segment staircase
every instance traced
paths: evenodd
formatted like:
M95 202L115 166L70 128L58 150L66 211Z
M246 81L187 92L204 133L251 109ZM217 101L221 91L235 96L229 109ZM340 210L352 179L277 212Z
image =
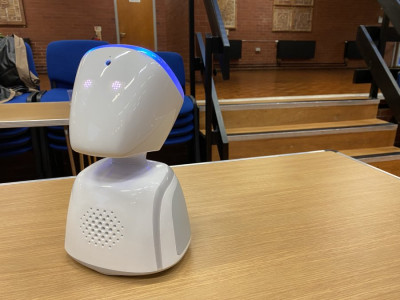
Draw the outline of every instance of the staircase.
M380 99L370 99L364 96L349 97L311 96L309 97L289 97L222 100L220 106L229 142L229 159L241 158L319 150L336 150L384 170L400 176L400 149L393 146L396 137L397 125L376 118ZM199 101L200 115L200 128L203 134L205 126L204 104ZM213 151L213 160L219 160L218 153L215 145Z
M229 77L229 45L220 13L217 0L204 0L212 34L206 34L205 45L201 34L197 32L197 47L200 51L200 57L195 57L193 0L190 0L190 47L191 93L194 97L194 70L200 70L203 78L206 105L198 101L200 112L199 120L202 142L202 158L208 160L231 159L318 150L335 150L400 176L400 149L394 146L398 125L376 118L380 100L376 99L380 89L395 119L400 122L400 89L392 74L399 72L388 68L382 56L385 52L386 42L400 42L400 0L378 0L384 12L383 21L381 27L360 25L357 34L357 45L368 69L355 71L354 83L372 82L370 97L332 98L328 97L240 99L218 101L212 76L213 62L213 55L218 54L224 79Z

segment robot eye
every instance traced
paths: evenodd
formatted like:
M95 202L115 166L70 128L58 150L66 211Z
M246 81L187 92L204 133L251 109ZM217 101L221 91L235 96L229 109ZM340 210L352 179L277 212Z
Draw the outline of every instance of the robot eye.
M111 86L112 86L113 91L114 90L118 90L122 87L122 83L119 81L114 81Z
M89 88L93 85L93 81L90 79L88 79L84 81L83 85L85 88Z

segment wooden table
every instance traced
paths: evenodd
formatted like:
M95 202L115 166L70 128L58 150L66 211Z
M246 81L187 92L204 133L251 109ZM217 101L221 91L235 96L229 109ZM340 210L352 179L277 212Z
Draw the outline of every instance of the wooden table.
M70 102L39 102L35 103L6 103L0 105L0 128L38 127L53 126L65 126L66 129L69 124ZM39 168L38 172L40 177L51 177L52 174L47 146L45 139L43 129L36 129L32 131L32 141L36 159ZM73 151L69 148L68 150L73 174L76 173L75 166L71 157Z
M36 127L49 126L65 126L69 124L70 102L49 102L43 103L40 102L36 103L28 103L2 104L0 107L0 128Z
M400 299L400 179L335 152L313 152L301 154L173 167L183 188L187 203L192 227L192 243L184 259L170 270L152 276L132 277L115 277L102 275L77 263L68 256L64 249L64 237L67 209L73 178L0 185L0 299L141 299L148 298L171 299L367 299Z

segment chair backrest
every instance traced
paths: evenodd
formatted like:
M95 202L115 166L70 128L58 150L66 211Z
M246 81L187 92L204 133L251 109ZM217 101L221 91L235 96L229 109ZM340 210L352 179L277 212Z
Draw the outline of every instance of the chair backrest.
M63 88L72 89L79 64L85 53L91 49L96 47L108 44L107 42L95 40L63 40L59 41L50 42L46 52L47 68L48 75L52 88Z
M31 48L29 44L25 42L27 57L29 69L34 75L38 76L38 73L37 73L33 57L33 53Z
M26 152L32 149L31 138L30 131L29 133L29 128L14 128L12 129L4 129L0 130L0 157L10 156Z
M184 92L185 92L185 75L183 58L182 57L179 53L173 52L157 51L159 52L154 52L158 55L164 60L175 74L179 81L181 85Z
M0 157L6 157L21 154L28 151L32 150L32 141L31 133L29 128L8 128L4 129L0 129ZM35 75L38 76L34 63L32 50L30 46L25 42L26 51L29 70ZM11 100L2 105L7 105L7 103L23 103L27 102L28 97L31 93L25 93L15 97Z

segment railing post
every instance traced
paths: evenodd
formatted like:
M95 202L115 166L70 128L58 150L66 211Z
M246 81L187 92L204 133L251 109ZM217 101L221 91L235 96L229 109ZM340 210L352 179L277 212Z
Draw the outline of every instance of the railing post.
M222 53L226 63L222 65L224 79L229 78L229 59L228 52L230 44L226 34L217 0L204 0L204 4L207 12L212 34L206 34L204 46L203 38L197 32L197 43L201 56L201 61L193 60L195 70L200 69L202 73L205 95L205 158L208 162L212 160L212 146L217 144L219 153L221 159L228 159L228 147L229 143L226 133L225 128L214 85L213 76L213 57L214 53ZM197 65L198 62L202 66Z
M390 21L387 15L385 14L384 14L380 31L379 45L378 43L377 47L382 57L384 57L385 51L386 49L387 31ZM372 80L370 91L370 98L375 100L378 96L378 92L379 88L377 84L376 84L374 80Z
M194 0L189 0L189 53L190 81L190 93L194 98L195 96L195 51L194 30Z
M378 0L378 1L380 5L383 9L385 15L387 15L396 31L400 34L400 4L398 0Z
M205 60L204 80L205 92L205 96L206 120L205 124L206 128L206 161L212 161L212 119L213 115L212 94L212 75L213 63L212 59L213 49L213 38L208 34L206 35Z
M387 66L376 44L374 43L370 33L365 26L361 25L358 30L357 35L357 42L360 52L368 66L373 80L381 90L384 96L386 101L391 109L396 120L400 120L400 89L390 70Z

